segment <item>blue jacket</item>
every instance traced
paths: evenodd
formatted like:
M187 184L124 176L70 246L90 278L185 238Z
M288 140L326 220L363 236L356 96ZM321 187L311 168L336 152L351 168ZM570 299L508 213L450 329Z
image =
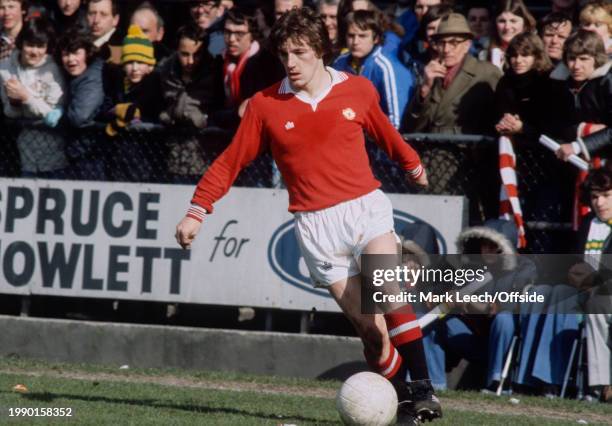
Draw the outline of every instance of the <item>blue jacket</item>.
M66 106L66 117L71 127L80 128L93 124L95 118L100 111L104 98L103 82L102 73L104 62L99 59L95 59L87 68L84 73L70 81L69 85L68 102Z
M373 50L364 60L360 70L353 69L351 65L352 59L350 53L344 54L337 58L333 65L334 69L360 75L370 80L376 88L380 97L380 105L382 109L389 118L395 128L399 129L402 118L415 89L415 80L412 74L396 57L385 54L380 46L376 46Z

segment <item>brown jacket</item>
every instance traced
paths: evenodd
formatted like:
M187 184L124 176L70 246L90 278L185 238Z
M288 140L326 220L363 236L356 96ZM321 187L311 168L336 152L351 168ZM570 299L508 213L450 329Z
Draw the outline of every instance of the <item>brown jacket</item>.
M468 134L490 134L494 133L495 117L495 88L502 74L498 68L487 62L482 62L468 55L465 59L463 65L450 86L446 90L442 86L442 78L436 79L428 97L422 100L418 90L409 107L405 129L409 132Z

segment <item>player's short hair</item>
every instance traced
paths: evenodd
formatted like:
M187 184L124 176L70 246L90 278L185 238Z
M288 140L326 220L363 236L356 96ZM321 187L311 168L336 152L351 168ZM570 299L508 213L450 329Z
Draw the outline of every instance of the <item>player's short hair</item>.
M274 52L279 53L286 42L290 40L296 43L305 43L313 48L318 57L323 58L327 57L332 50L332 45L328 35L327 29L317 13L309 8L295 8L283 14L276 22L273 27L270 35L271 47Z
M563 58L565 63L581 55L588 55L593 57L595 61L595 68L598 68L602 66L609 60L602 40L600 36L593 32L581 29L567 39L564 47Z
M378 38L378 44L382 44L384 40L384 31L385 27L382 14L374 10L358 10L349 13L345 18L347 31L348 34L348 28L352 25L363 31L371 30L375 38Z

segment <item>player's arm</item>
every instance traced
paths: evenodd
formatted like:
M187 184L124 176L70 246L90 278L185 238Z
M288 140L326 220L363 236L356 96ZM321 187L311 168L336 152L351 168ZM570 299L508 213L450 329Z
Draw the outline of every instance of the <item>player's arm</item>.
M199 231L205 215L213 212L213 204L225 195L241 170L257 157L266 148L262 130L262 122L250 101L238 130L231 143L226 149L213 163L200 180L197 186L185 217L177 224L175 237L178 243L185 249L189 248Z
M385 152L405 170L410 181L420 186L428 186L427 174L416 151L403 139L401 135L393 126L389 119L385 114L380 107L378 94L372 85L368 84L368 90L366 90L366 98L370 105L367 110L365 122L365 130Z

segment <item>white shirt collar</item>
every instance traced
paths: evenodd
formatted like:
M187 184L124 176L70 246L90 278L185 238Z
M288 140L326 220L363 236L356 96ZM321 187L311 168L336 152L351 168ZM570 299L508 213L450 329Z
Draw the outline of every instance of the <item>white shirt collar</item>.
M312 98L302 91L296 92L290 85L288 77L284 78L278 90L278 94L293 94L302 102L310 104L313 110L316 111L318 105L329 93L334 86L348 79L348 75L346 73L338 71L330 67L326 67L326 70L331 74L331 84L318 95L314 98Z
M116 30L116 28L114 28L108 32L94 41L94 45L99 48L100 47L106 43L111 37Z

